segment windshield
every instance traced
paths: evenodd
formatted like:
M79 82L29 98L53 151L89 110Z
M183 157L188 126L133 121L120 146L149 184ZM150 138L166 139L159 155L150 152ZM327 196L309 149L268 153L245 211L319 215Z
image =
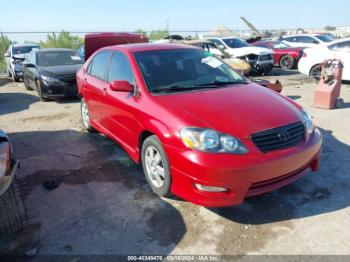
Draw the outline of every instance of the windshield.
M288 48L292 47L288 44L284 42L278 41L274 41L276 42L272 42L273 48L278 49L282 49Z
M239 84L246 83L246 80L229 66L206 51L198 49L176 49L172 50L152 51L134 53L136 60L148 88L151 93L170 92L182 91L207 88L215 88L221 86L232 84Z
M37 64L40 66L51 66L68 65L83 64L83 61L78 54L74 51L51 51L49 52L41 52L37 53Z
M333 40L328 37L329 36L324 35L315 35L315 37L324 42L330 42Z
M12 51L13 55L19 54L23 54L31 52L33 48L40 48L37 46L16 46L18 47L13 47Z
M225 43L225 44L231 48L236 48L249 47L250 45L245 41L238 38L225 38L227 39L222 39Z

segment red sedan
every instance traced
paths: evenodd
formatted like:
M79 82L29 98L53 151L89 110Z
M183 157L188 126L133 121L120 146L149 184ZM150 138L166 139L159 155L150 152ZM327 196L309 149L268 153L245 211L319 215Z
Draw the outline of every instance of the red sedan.
M268 48L273 50L274 54L274 62L275 66L279 66L280 67L284 70L289 70L297 67L298 62L301 57L302 57L304 48L298 48L290 47L287 43L279 41L261 41L253 43L252 44L252 45L260 47Z
M86 129L90 131L96 130L106 135L119 143L136 163L142 163L145 176L152 190L160 196L166 196L172 193L184 199L200 205L214 207L236 205L242 203L246 197L268 192L288 184L312 171L318 170L322 138L320 133L314 126L310 116L297 104L284 96L260 86L243 77L219 59L200 49L188 46L171 44L133 44L108 47L98 50L85 64L77 74L79 92L82 97L81 104L82 120Z

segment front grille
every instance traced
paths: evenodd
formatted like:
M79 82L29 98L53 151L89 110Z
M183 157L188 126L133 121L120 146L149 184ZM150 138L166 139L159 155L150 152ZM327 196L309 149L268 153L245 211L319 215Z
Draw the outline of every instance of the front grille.
M303 122L298 122L293 124L264 131L255 133L250 136L255 145L264 153L277 150L286 149L298 144L299 143L304 140L305 136L305 128Z
M65 82L71 84L75 85L76 83L76 75L67 75L65 76L60 76L58 77L60 80Z
M260 61L264 61L273 60L273 59L272 55L268 54L269 55L264 55L260 56Z

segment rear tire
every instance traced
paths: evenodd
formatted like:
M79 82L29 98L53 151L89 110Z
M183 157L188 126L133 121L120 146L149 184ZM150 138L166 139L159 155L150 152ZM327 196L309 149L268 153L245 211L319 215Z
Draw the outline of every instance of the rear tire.
M322 64L318 64L316 65L315 65L310 69L309 76L314 80L318 82L319 80L320 82L322 68L321 65Z
M167 197L171 196L170 188L171 186L171 178L170 173L169 162L165 152L161 143L157 136L153 135L145 139L142 145L141 156L142 164L144 173L147 180L153 192L159 196L163 197Z
M280 62L279 62L281 69L286 70L291 70L295 65L295 60L292 56L288 55L285 55L280 58Z
M91 125L90 117L90 113L87 105L84 99L85 98L81 98L81 114L83 126L88 132L96 132L96 131Z
M14 74L12 74L12 81L15 82L19 82L19 78Z

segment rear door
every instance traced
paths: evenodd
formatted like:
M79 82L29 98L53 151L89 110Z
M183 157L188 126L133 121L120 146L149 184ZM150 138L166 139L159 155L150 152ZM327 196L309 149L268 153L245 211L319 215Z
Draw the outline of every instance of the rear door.
M104 102L108 85L107 80L107 72L108 66L110 62L111 52L109 51L101 51L94 56L91 61L84 76L83 91L83 95L89 109L90 113L91 120L95 123L99 125L103 128L106 128L103 121L105 113L105 106Z
M138 121L136 115L137 109L139 102L139 98L136 98L132 93L113 91L108 87L105 103L106 101L107 113L107 129L123 144L132 150L132 145L135 145L136 141L136 130L138 130ZM108 74L108 82L119 80L120 81L127 81L131 84L135 85L135 79L128 57L123 53L117 51L113 53Z

